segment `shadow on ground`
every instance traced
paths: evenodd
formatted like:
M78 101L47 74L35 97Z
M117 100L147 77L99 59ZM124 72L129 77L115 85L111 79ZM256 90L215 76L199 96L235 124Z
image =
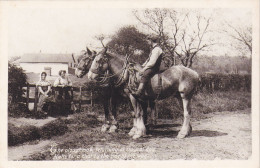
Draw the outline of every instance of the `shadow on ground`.
M196 137L200 136L209 137L214 137L227 135L227 133L220 132L216 131L206 130L195 130L191 133L190 137Z
M171 138L175 138L177 135L179 131L181 124L162 124L158 125L150 126L147 132L148 137L158 137L162 138L164 137ZM208 137L214 137L227 135L227 133L217 131L207 130L193 130L190 136L188 137L197 137L201 136Z

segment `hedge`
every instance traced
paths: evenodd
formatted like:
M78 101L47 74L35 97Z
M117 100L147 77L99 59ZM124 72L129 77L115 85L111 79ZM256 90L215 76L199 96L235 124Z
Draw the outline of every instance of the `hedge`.
M241 91L241 90L250 92L251 90L251 74L226 74L212 73L208 73L200 76L200 80L199 89L202 91L206 91L210 92L217 91L230 91L228 90L235 91Z

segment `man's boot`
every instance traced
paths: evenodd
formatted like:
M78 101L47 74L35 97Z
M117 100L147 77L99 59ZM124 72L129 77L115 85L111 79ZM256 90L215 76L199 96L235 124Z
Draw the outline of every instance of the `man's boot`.
M132 95L137 96L135 97L143 98L144 96L145 83L140 83L137 91L132 93Z

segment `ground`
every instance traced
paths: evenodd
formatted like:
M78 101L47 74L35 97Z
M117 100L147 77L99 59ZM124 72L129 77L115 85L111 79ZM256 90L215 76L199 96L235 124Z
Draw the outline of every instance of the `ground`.
M184 159L188 160L195 159L202 160L225 159L233 159L237 160L250 158L252 150L251 117L251 109L249 108L244 110L216 112L204 115L206 117L199 119L192 119L193 132L190 137L183 139L176 138L180 125L181 121L163 120L159 120L157 125L149 129L147 136L136 140L131 139L127 133L131 127L123 127L116 133L100 133L101 122L94 124L88 124L92 116L86 116L88 120L80 125L71 121L69 126L70 131L61 136L57 136L47 140L39 140L13 147L9 147L9 160L111 160L128 160L132 159L137 160L169 160Z

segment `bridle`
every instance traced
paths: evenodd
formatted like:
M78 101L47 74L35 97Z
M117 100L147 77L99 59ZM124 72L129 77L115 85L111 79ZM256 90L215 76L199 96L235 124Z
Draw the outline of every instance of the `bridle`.
M90 68L90 70L89 71L97 75L101 80L96 82L103 84L109 80L111 78L115 76L120 75L120 76L116 82L113 84L116 86L122 85L123 81L124 74L127 69L128 62L130 55L126 55L123 68L120 69L117 73L111 74L110 75L111 64L109 63L109 59L107 55L103 55L97 63L98 63L98 68L94 69ZM105 63L109 66L108 67L104 74L100 74L99 71L100 73L101 67L102 69Z
M92 55L94 56L87 56L83 57L79 63L78 64L77 69L78 69L84 72L85 70L86 72L86 68L91 61L93 61L96 55ZM82 66L79 65L83 63L80 63L83 61L84 62Z

